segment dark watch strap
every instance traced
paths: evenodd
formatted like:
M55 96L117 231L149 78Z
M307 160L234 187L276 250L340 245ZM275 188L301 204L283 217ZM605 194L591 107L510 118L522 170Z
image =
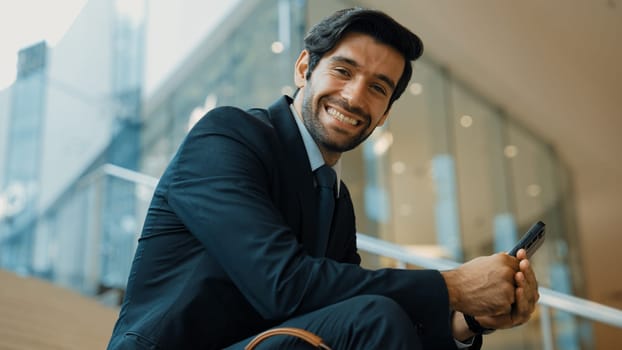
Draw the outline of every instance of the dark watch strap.
M474 333L479 335L484 334L489 334L495 331L495 329L483 327L473 316L465 314L463 314L465 320L469 329Z

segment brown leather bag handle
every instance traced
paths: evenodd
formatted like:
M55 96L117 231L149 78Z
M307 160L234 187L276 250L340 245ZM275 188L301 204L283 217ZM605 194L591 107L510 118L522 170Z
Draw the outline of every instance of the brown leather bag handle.
M277 335L287 335L294 336L303 340L319 349L332 350L331 348L326 345L320 337L315 334L310 332L303 329L286 327L281 327L268 330L261 333L251 340L251 341L245 348L245 350L254 350L258 344L270 337Z

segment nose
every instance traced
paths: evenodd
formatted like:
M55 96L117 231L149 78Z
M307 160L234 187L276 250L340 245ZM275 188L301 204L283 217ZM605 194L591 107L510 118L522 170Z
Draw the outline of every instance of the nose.
M365 98L365 94L367 90L365 82L361 79L350 79L345 85L342 92L342 97L349 103L351 107L361 107Z

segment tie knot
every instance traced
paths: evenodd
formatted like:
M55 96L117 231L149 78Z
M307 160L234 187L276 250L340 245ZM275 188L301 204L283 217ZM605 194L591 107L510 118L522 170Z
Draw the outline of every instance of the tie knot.
M319 187L334 189L336 181L336 175L335 171L331 167L327 165L323 165L315 171L316 180Z

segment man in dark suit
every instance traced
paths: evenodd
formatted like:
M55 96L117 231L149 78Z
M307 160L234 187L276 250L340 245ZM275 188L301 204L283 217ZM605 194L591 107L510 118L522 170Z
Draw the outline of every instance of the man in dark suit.
M225 106L209 112L189 133L158 183L149 209L130 274L125 298L108 349L242 349L254 335L276 326L304 328L321 336L334 349L451 349L481 346L481 334L489 329L508 328L527 321L538 298L536 279L523 250L517 259L502 253L475 259L451 271L385 269L373 271L361 268L357 251L353 207L346 185L338 179L340 155L363 142L388 116L391 105L403 92L412 74L411 62L421 55L423 47L418 37L381 12L352 8L337 12L312 28L305 38L305 48L296 62L294 76L298 90L294 99L284 96L267 109L242 110ZM297 348L304 345L289 337L273 337L265 348ZM318 197L315 193L329 193L329 197Z

